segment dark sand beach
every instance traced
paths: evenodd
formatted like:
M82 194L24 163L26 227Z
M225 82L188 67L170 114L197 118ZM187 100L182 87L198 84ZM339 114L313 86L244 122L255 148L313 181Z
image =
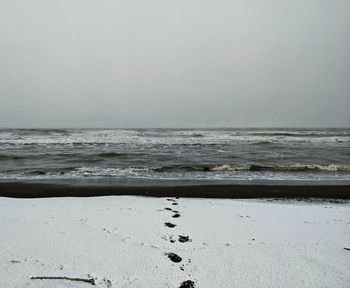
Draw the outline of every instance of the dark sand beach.
M113 185L104 184L98 185L76 184L71 184L49 181L39 183L15 181L17 182L0 182L0 196L18 198L36 198L59 197L86 197L116 195L128 195L158 197L182 197L205 198L228 198L232 199L265 198L298 198L303 199L312 198L335 199L350 199L350 183L336 185L315 183L306 184L284 184L262 185L247 184L225 185L179 185L137 186Z

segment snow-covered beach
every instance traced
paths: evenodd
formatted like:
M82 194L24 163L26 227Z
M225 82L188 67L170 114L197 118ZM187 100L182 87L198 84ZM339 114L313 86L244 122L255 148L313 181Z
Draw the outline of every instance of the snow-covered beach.
M125 196L107 196L109 197L77 198L20 199L0 198L0 287L152 287L197 287L201 288L228 287L349 287L350 279L350 245L350 203L311 202L219 199L173 198L156 198ZM67 277L67 279L30 279L33 277Z

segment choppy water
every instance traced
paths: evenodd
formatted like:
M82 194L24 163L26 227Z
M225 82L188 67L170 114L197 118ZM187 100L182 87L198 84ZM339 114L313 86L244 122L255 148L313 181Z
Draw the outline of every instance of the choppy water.
M68 129L66 130L0 130L0 179L78 179L88 178L141 179L217 181L254 180L350 180L350 129L326 129L316 130L282 129L198 129L189 130L169 129L103 130L82 130Z

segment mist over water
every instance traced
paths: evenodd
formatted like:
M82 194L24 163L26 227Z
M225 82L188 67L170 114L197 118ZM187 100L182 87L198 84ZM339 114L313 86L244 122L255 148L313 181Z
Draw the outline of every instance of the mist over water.
M110 179L119 180L132 179L161 181L170 180L184 181L189 180L204 181L271 180L350 180L350 129L320 129L316 130L300 129L127 129L100 130L96 129L51 129L33 130L0 130L0 179Z
M350 127L350 3L346 0L298 0L223 0L219 1L197 0L142 0L126 1L66 0L9 0L0 2L0 128L126 128L253 127Z

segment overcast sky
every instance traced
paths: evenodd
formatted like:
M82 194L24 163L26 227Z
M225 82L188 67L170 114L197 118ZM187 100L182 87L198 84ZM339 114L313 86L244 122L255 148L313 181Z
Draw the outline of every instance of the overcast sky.
M30 0L0 0L0 127L240 127L251 126L350 126L350 0Z

